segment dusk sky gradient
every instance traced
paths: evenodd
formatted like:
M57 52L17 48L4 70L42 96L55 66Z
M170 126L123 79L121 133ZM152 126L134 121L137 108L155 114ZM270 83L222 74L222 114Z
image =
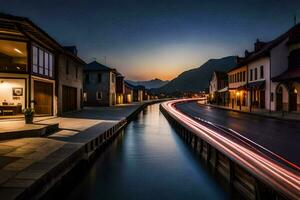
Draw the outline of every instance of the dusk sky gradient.
M156 1L110 1L68 0L64 1L54 0L42 0L38 1L30 0L12 0L6 1L0 0L0 12L27 17L47 32L63 45L76 45L79 51L79 56L88 63L95 59L104 64L104 56L106 56L107 65L116 68L129 79L136 80L145 80L154 78L169 79L174 78L182 72L199 66L211 58L218 58L231 55L238 55L242 56L245 49L252 50L256 38L263 40L270 40L292 27L294 14L298 15L298 22L300 22L300 1L285 1L281 0L273 1L268 0L264 1L229 1L215 0L201 1L177 0L167 1L162 0Z

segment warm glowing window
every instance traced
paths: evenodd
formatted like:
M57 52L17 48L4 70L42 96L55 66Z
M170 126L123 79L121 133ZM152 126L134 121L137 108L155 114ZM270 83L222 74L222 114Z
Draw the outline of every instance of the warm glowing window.
M24 42L19 42L8 40L0 40L0 71L3 72L19 72L23 71L23 72L27 70L27 65L28 61L27 56L27 44Z

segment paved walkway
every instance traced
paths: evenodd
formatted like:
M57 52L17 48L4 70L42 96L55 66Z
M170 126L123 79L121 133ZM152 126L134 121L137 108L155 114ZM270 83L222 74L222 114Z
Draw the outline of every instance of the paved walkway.
M239 107L235 107L234 109L224 106L212 104L207 104L210 106L219 108L229 110L251 114L262 116L276 118L276 119L293 120L299 120L300 122L300 113L292 112L283 112L275 111L269 112L269 110L263 109L257 109L253 108L251 112L250 111L248 107L241 107L241 110Z
M45 124L59 123L60 130L54 134L43 138L26 138L3 141L0 141L0 195L1 199L12 199L25 197L32 192L31 190L38 191L42 190L41 185L45 185L49 180L53 182L53 173L57 173L63 169L71 167L85 152L85 143L97 137L116 124L127 117L141 107L145 103L137 103L135 104L104 108L87 108L82 111L66 115L62 117L46 119L38 122Z

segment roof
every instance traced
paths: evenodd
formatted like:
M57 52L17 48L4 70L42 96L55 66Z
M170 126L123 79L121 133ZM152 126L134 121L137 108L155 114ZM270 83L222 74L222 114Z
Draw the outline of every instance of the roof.
M258 58L264 57L265 56L269 56L270 51L275 47L286 39L288 39L287 45L288 44L290 44L300 40L300 23L297 24L291 28L286 32L275 39L269 42L266 42L263 47L259 50L255 52L251 52L245 59L244 61L240 63L242 65L252 61Z
M214 72L216 75L217 79L223 79L227 77L227 73L226 72L218 71L214 71Z
M246 87L248 90L257 89L265 89L265 80L261 80L263 81L257 81L248 83Z
M51 46L51 48L55 49L61 53L63 53L73 58L79 62L83 64L85 64L86 63L77 56L69 52L62 47L58 42L42 29L32 22L32 21L25 17L16 16L8 14L0 13L0 21L4 23L14 24L20 32L22 32L27 37L31 39L32 40L37 41L44 43L46 42L48 45L46 46Z
M117 73L115 69L111 68L100 63L96 61L94 61L90 63L85 65L85 66L84 70L87 71L113 71Z
M289 68L284 72L278 76L273 78L272 77L272 81L278 82L282 81L293 80L298 79L299 81L300 77L300 67L296 67L292 68Z

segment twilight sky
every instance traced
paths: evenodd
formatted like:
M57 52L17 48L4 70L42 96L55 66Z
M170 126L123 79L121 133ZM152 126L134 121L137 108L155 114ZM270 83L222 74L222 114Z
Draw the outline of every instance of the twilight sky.
M231 55L243 55L245 48L252 50L254 41L258 38L262 40L270 40L282 33L293 25L293 15L297 14L300 23L300 0L259 0L241 0L237 1L225 0L163 0L151 1L139 0L135 1L127 0L120 1L112 0L108 1L90 0L0 0L0 12L27 17L51 35L63 45L76 45L79 51L79 56L88 63L95 59L104 64L104 59L106 55L107 65L116 68L125 75L126 79L141 80L156 78L167 79L172 79L185 70L198 67L210 58L218 58Z

